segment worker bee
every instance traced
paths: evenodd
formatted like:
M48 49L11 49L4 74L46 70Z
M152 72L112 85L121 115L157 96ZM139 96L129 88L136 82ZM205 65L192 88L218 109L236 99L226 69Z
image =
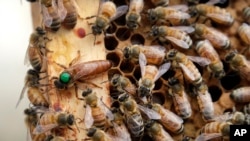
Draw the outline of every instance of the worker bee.
M164 26L153 26L150 32L149 31L149 36L154 37L159 39L159 41L165 43L163 42L169 41L173 44L178 46L179 47L186 49L188 49L192 44L192 40L188 34L182 30L176 28ZM188 30L194 30L190 27L185 28Z
M177 78L173 77L168 79L168 83L169 87L168 92L172 97L173 98L173 102L175 109L177 113L181 118L185 119L189 118L192 114L192 111L191 106L188 100L187 94L186 94L184 86L183 86Z
M183 12L183 8L184 9L188 9L186 5L178 5L178 8L177 6L173 7L174 6L169 7L165 7L159 6L153 9L149 9L147 12L148 14L148 18L151 24L156 23L162 22L165 23L170 24L172 26L182 25L186 25L188 24L188 20L190 17L191 16L187 13ZM180 10L181 8L182 10Z
M169 135L170 134L166 132L162 126L162 125L153 120L148 120L145 124L145 129L146 129L148 134L153 140L158 141L174 141L174 139Z
M141 70L141 77L139 81L139 85L138 92L140 98L150 97L151 100L151 95L153 88L154 90L155 82L166 72L167 72L170 67L170 63L166 63L160 66L159 69L156 66L152 65L147 65L147 61L145 55L142 53L140 53L139 56L139 62Z
M178 116L174 113L160 105L161 104L154 103L153 104L149 104L148 107L153 110L160 114L161 118L158 120L162 125L163 127L169 131L174 132L172 133L178 134L182 132L184 128L183 121L183 119Z
M202 133L205 134L209 134L218 133L218 134L218 136L215 137L229 137L230 129L230 127L231 123L229 122L223 122L213 121L215 122L210 122L203 126L201 130L201 135ZM219 133L220 134L222 135L219 136ZM217 135L217 134L215 134L213 135Z
M155 6L161 6L165 7L168 6L169 2L169 0L151 0L151 1L154 5Z
M194 65L192 61L196 62L197 63L202 66L205 66L209 64L210 62L206 58L191 56L187 56L184 54L180 52L175 49L170 49L166 54L166 59L172 61L172 65L174 68L181 67L181 68L184 73L184 77L194 85L196 85L202 82L202 80L203 80L199 71L195 65Z
M111 22L116 19L123 15L127 12L129 6L125 5L117 7L116 6L112 1L102 0L101 0L98 13L96 17L96 21L95 22L92 26L92 31L94 35L100 35L104 30L104 32L108 29L110 22ZM91 17L87 17L86 19L92 18L93 16Z
M146 56L147 62L149 64L157 65L157 66L162 64L165 58L165 54L166 48L162 46L155 46L157 45L151 46L146 46L135 44L133 45L131 45L124 48L123 53L125 58L130 60L132 62L137 63L139 59L139 54L142 53Z
M206 26L207 25L201 24L195 24L195 31L196 35L197 35L201 38L209 40L210 42L213 46L214 47L218 49L229 49L230 47L230 41L228 37L226 35L219 31L214 28Z
M207 85L203 82L201 83L194 88L196 94L196 98L197 98L199 108L204 120L207 121L212 120L214 117L214 108L211 96L208 90L208 89Z
M110 61L106 60L93 60L95 61L83 62L74 64L70 63L70 67L66 68L66 67L59 64L57 65L59 65L65 69L61 74L60 72L59 78L57 77L53 77L54 80L55 78L54 84L57 89L66 89L74 85L76 86L76 82L86 82L86 80L90 79L97 76L98 75L105 72L111 68L112 67L112 63ZM88 84L92 84L96 86L96 85L90 82L88 82ZM76 92L76 96L78 97L77 94Z
M85 115L84 119L85 127L90 128L92 125L100 129L104 129L106 130L109 126L110 128L111 123L109 121L114 119L112 112L108 109L106 111L106 105L99 100L95 92L92 92L92 89L89 89L88 87L88 89L82 92L82 96L85 98L86 104ZM105 117L107 116L109 119L109 120Z
M144 1L142 0L130 0L129 9L128 13L126 15L126 24L129 29L137 29L140 23L141 19L140 13L142 12L144 5Z
M244 55L240 54L235 51L232 51L228 52L225 56L225 60L228 64L229 63L231 69L239 72L239 73L242 78L248 80L246 81L250 81L250 64L249 62Z
M221 25L229 26L233 24L234 20L233 16L225 9L221 8L217 6L206 4L199 4L189 7L190 15L196 16L194 15L203 16L204 16L214 22Z
M69 114L61 112L47 111L45 111L40 118L36 127L33 132L33 134L39 134L44 133L54 128L59 127L69 127L67 128L71 129L71 127L75 122L75 118L73 114Z
M223 122L230 122L234 125L241 125L245 123L245 114L241 112L237 111L233 111L235 112L227 112L222 115L217 116L213 119L216 121Z
M250 19L249 21L250 17L250 7L247 7L243 8L242 14L244 19L246 23L250 24Z
M232 92L230 94L230 98L234 101L238 103L243 103L250 102L250 87L242 87L232 90Z
M114 74L110 81L112 86L116 88L119 92L126 92L130 94L135 96L136 92L136 88L134 84L132 84L132 83L128 78L123 76L119 74Z
M44 96L39 89L39 88L43 86L47 86L47 84L41 84L40 85L39 80L44 79L39 76L39 72L35 71L37 70L29 69L27 72L25 80L25 84L22 90L18 101L16 105L16 108L19 105L24 96L24 94L27 88L28 88L28 93L27 91L28 97L28 98L33 105L36 106L41 106L48 107L49 105L48 101L47 100Z
M64 19L63 19L62 23L65 27L69 29L73 29L75 26L77 22L77 13L76 6L74 2L74 0L62 0L63 2L63 5L60 7L64 7L65 11L67 12ZM58 2L58 4L62 4L61 2Z
M63 5L63 0L58 0L60 1L54 0L40 0L41 8L42 10L43 20L45 27L49 29L54 32L58 31L59 27L60 29L62 19L64 19L66 15L67 11L65 9Z
M209 59L210 63L207 68L208 68L209 71L212 72L212 75L217 78L219 79L225 76L225 72L224 70L223 63L222 63L218 54L211 44L208 40L203 40L205 41L199 41L196 46L195 48L197 53L202 57Z

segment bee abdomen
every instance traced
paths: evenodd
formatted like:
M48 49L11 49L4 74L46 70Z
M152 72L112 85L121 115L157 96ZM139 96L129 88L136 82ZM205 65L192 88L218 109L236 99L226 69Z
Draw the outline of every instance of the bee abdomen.
M127 118L127 124L128 128L134 137L139 137L143 135L144 131L144 124L142 118L140 114L135 114L131 115L131 116Z
M49 105L49 104L45 98L41 92L40 94L40 91L36 88L30 88L27 93L28 95L28 97L31 103L35 106L41 106L48 107Z
M66 28L70 29L73 29L75 26L77 22L77 17L76 13L71 13L67 14L67 15L64 21L63 20L63 24Z
M50 29L54 32L58 31L61 25L61 20L59 18L55 18L55 20L54 18L50 27Z

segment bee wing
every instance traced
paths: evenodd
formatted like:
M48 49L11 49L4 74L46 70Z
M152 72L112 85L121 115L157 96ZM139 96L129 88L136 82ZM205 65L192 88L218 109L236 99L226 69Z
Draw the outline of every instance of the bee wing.
M165 38L178 46L182 48L187 49L189 48L189 45L185 42L182 40L180 40L176 38L169 36L165 36Z
M164 74L168 71L171 65L171 63L164 63L164 64L160 66L157 74L154 79L154 81L156 81Z
M137 103L138 108L144 113L151 119L157 119L155 120L161 119L161 115L155 111L146 107L142 106L138 104Z
M102 100L99 100L98 103L100 107L108 118L110 120L114 120L114 116L110 109L108 108Z
M210 0L205 4L211 5L218 4L219 3L223 3L221 4L225 3L226 0Z
M229 14L225 15L224 13L224 15L215 13L210 13L206 15L207 17L220 19L224 21L231 21L231 17L232 18Z
M173 28L179 30L180 30L189 34L194 32L195 30L193 27L189 26L173 26L169 28Z
M147 62L145 55L142 53L140 53L139 56L139 63L141 71L141 76L144 76L145 74L145 69Z
M25 84L23 88L22 89L20 96L16 105L16 109L17 108L24 96L24 94L27 88L28 82L25 82Z
M216 43L220 46L224 46L225 44L225 40L229 40L227 36L224 34L214 29L210 28L208 29L211 30L217 35L215 36L212 34L208 34L204 35L205 38L211 42L209 43L213 44L212 43L211 41L216 42L218 42ZM221 38L218 38L219 37Z
M167 19L169 18L176 19L189 19L191 16L187 13L181 11L177 11L177 12L170 13L167 15L165 15L166 20Z
M129 9L130 11L131 9L135 10L136 13L140 13L143 9L144 5L144 1L142 0L130 0Z
M195 76L193 74L186 66L181 63L179 63L179 64L183 71L188 77L189 75L189 77L193 82L195 80Z
M88 105L86 105L85 114L85 115L84 119L85 117L84 122L85 126L87 129L91 127L93 125L94 121L93 116L92 118L91 107Z
M39 134L44 133L51 130L52 129L58 126L58 124L49 124L47 125L37 125L35 129L33 130L33 134Z
M43 23L44 21L45 26L50 27L51 23L52 25L52 20L53 20L48 11L47 7L46 6L42 4L41 6L43 18ZM53 2L52 3L53 5Z
M110 21L112 21L118 18L126 13L128 9L128 6L127 5L123 5L118 7L117 6L116 13L113 17L111 17Z
M203 57L193 56L187 56L189 60L190 59L192 61L197 63L201 66L205 66L210 64L211 63L209 59Z
M110 135L109 135L111 139L115 140L116 141L131 141L131 139L130 135L125 126L120 126L115 123L113 123L113 126L116 133L116 136Z
M165 8L175 9L176 10L185 12L189 10L187 9L189 9L187 5L183 4L184 5L172 5Z
M227 121L233 118L233 114L231 114L228 112L226 113L222 114L224 115L219 115L213 118L213 120L221 122L226 121Z
M205 141L220 137L223 135L220 133L212 133L208 134L202 133L202 134L196 137L195 141Z
M57 7L59 8L57 8L59 16L62 21L64 20L67 14L67 11L65 7L64 8L63 0L58 0L57 3ZM53 6L53 1L52 4ZM56 0L52 0L54 1Z

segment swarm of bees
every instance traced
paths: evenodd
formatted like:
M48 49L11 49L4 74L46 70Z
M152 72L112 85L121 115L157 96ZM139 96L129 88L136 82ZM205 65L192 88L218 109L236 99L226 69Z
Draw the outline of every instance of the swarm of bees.
M122 1L100 0L98 9L96 14L83 17L79 14L81 10L77 0L26 0L39 3L42 17L42 26L35 29L31 36L25 59L25 64L30 64L32 68L27 71L25 82L16 106L17 107L25 95L26 90L31 106L24 110L25 120L28 129L27 140L42 141L75 141L82 140L105 141L126 141L141 140L172 141L176 140L185 141L229 140L230 125L250 125L250 89L248 85L250 80L250 63L248 59L250 40L250 27L249 23L250 7L242 7L240 20L231 13L226 7L238 3L233 1L209 0L205 2L198 0L179 0L178 3L171 0L130 0ZM48 44L58 39L49 37L60 35L61 27L65 31L74 33L82 22L87 23L89 31L88 35L93 35L93 48L100 46L99 42L104 41L101 45L107 51L107 59L99 59L82 61L84 51L74 49L78 53L66 65L57 60L51 60L50 55L59 53L48 48ZM235 46L235 41L224 31L237 27L233 34L242 47ZM100 83L91 81L102 77L107 73L107 80ZM53 64L58 75L53 75L47 66ZM234 81L235 75L242 81L234 85L228 81ZM71 108L70 103L81 104L81 108ZM120 29L127 29L120 35L116 35ZM231 104L224 104L222 98L227 99ZM104 94L104 87L108 87L108 95ZM52 97L52 92L57 97L56 101ZM120 42L114 47L109 47L115 45L115 41ZM78 138L81 133L85 138ZM67 36L73 36L64 34L67 43ZM212 90L213 86L220 90ZM229 89L224 85L230 85ZM128 33L133 35L127 37ZM76 93L72 97L71 93ZM190 128L190 123L194 124Z

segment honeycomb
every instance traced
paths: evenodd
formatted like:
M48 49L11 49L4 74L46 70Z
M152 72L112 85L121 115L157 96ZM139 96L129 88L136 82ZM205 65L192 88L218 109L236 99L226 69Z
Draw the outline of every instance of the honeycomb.
M110 94L114 92L110 85L104 82L111 79L114 74L120 74L128 78L136 87L141 75L140 66L125 59L122 51L127 46L133 44L141 44L147 46L161 44L157 41L147 37L147 34L153 26L149 23L146 15L142 13L142 20L138 29L134 30L130 30L126 26L125 14L114 21L106 31L107 36L101 35L97 38L96 44L93 48L94 36L87 36L80 40L79 38L75 37L76 29L83 27L86 31L86 33L90 33L91 29L88 23L94 21L93 19L89 20L83 20L78 18L78 22L73 31L69 31L62 28L56 33L49 33L49 38L53 40L48 43L48 48L54 52L46 56L51 60L61 63L66 66L77 56L77 51L81 50L81 61L87 61L101 59L111 60L113 64L112 68L100 78L96 78L90 81L100 84L103 89L94 88L99 97L104 96L104 102L109 106L111 106ZM243 86L247 86L248 82L240 77L238 73L232 70L226 62L224 62L224 56L227 51L221 50L217 50L223 63L226 76L219 80L215 78L210 78L210 74L207 69L202 67L195 63L204 80L207 85L212 98L213 103L215 110L215 115L220 115L227 111L231 111L235 105L238 111L242 108L243 104L236 104L230 99L229 94L233 89ZM212 26L226 34L230 39L232 49L237 49L240 53L246 46L237 35L237 29L244 20L242 18L242 10L245 6L250 4L250 1L244 0L232 1L225 4L219 4L219 6L227 9L232 14L235 19L235 21L232 26L228 27L219 26L207 20L206 24ZM48 96L50 100L50 107L54 108L59 107L65 111L74 113L75 116L81 119L84 114L83 101L79 101L75 96L74 87L60 93L60 98L58 97L58 93L54 90L49 91ZM196 99L189 95L188 97L193 111L192 116L184 121L184 132L178 135L170 133L171 136L176 140L182 140L184 136L188 136L192 138L196 137L199 131L206 123L202 118L198 108ZM168 87L167 88L168 79L174 76L180 77L180 72L171 69L155 82L155 86L153 90L153 101L162 105L167 109L175 112L172 99L167 93ZM67 129L62 129L63 133L59 134L70 140L84 140L86 136L85 129L80 122L76 124L80 127L80 135L74 127L74 132ZM85 8L93 3L87 0L85 1L76 1L81 9L85 9L80 11L80 16L84 17L94 15L93 13L97 13L97 9ZM50 61L48 62L48 73L52 76L57 76L63 70ZM167 49L174 48L187 55L199 56L192 48L187 50L186 50L163 44ZM112 0L117 6L129 4L129 0ZM38 15L33 15L34 19L34 27L40 24L41 19L36 19L39 17L38 12L32 12ZM170 0L169 5L184 4L185 0ZM144 11L150 8L154 8L153 4L149 1L145 1ZM151 140L149 136L145 134L142 138L142 140ZM81 93L82 89L79 89L77 94ZM94 5L98 5L98 2L94 2ZM245 54L249 58L249 52ZM70 52L70 54L63 54L66 52ZM190 19L191 23L195 19ZM201 19L197 22L200 22L204 19ZM194 40L193 35L190 35Z

